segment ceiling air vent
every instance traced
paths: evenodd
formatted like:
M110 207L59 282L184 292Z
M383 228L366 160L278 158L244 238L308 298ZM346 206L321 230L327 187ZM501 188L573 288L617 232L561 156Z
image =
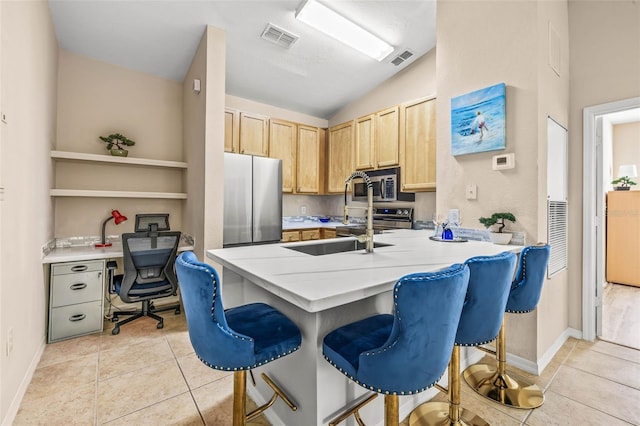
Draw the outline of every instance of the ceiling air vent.
M396 66L398 66L414 55L414 53L409 50L406 50L394 58L394 59L390 62Z
M262 33L261 38L271 42L280 46L284 48L288 48L292 45L297 41L299 37L281 28L269 23Z

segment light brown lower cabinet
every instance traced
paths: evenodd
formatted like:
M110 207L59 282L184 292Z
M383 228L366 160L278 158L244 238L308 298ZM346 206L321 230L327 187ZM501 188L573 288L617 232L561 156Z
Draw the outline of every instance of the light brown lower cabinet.
M606 242L606 278L607 282L631 285L640 287L640 191L613 191L607 193L607 219Z
M311 228L313 229L286 230L282 232L282 242L286 242L305 241L323 239L332 238L336 238L336 230L332 228Z

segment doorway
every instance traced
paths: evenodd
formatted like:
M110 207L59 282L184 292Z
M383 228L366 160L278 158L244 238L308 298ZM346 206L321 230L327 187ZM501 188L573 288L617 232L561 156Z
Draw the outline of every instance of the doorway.
M611 315L625 312L625 305L612 305L612 303L625 303L630 295L611 290L629 290L622 287L618 288L614 285L609 286L605 294L605 257L606 253L605 248L605 194L609 179L609 170L605 173L605 164L610 164L611 159L607 157L606 143L611 143L606 133L612 124L635 120L629 117L633 110L638 117L640 109L640 98L629 99L585 108L583 114L583 265L583 339L592 340L603 335L603 328L610 340L618 338L611 330L616 327L624 329L620 324L612 324L613 321L624 321ZM618 343L629 345L628 341Z

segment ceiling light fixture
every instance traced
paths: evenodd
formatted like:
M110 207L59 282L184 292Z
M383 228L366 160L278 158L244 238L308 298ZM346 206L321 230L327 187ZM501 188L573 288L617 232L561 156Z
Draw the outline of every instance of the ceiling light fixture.
M391 53L395 48L384 41L315 0L306 0L296 11L295 17L301 21L353 48L379 61L381 61Z

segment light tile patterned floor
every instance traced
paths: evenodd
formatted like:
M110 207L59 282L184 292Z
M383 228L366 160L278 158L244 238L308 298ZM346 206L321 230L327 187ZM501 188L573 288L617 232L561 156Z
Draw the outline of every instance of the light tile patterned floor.
M603 321L602 338L611 342L635 348L640 350L640 308L640 287L612 283L608 283L605 287L603 293Z
M16 417L14 425L189 425L226 426L231 424L232 375L210 369L197 360L190 343L183 315L165 314L165 329L157 330L153 320L142 319L123 327L117 337L110 334L112 324L106 323L106 332L47 345L44 353ZM526 375L545 390L545 404L536 410L521 410L500 406L477 395L462 381L462 404L493 425L595 425L640 425L640 351L602 341L592 343L569 339L540 376ZM252 425L269 425L262 415ZM379 423L381 419L363 419L369 424ZM434 399L442 401L447 399L439 395ZM406 418L402 425L409 425Z

